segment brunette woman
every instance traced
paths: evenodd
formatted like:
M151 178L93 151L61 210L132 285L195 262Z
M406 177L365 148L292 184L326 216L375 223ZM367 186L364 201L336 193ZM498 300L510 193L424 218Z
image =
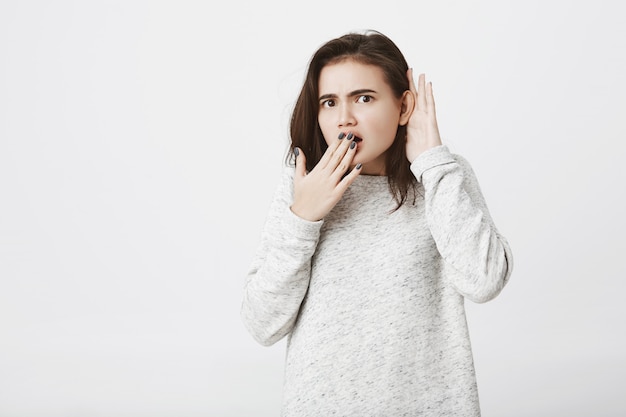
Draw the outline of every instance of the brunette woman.
M499 294L512 272L512 255L509 246L492 221L475 176L468 162L442 145L436 119L432 85L420 74L416 86L403 54L390 39L376 31L363 34L352 33L327 42L313 55L291 121L291 146L287 165L273 200L258 250L246 279L242 310L243 321L254 338L266 346L288 336L282 416L480 416L476 381L463 301L485 302Z

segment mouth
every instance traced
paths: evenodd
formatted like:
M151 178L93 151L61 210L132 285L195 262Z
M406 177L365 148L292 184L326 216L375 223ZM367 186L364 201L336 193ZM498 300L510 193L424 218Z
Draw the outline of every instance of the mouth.
M359 136L353 133L348 131L349 132L341 132L340 137L342 134L344 138L351 137L350 141L352 141L356 143L359 143L363 141L363 139Z

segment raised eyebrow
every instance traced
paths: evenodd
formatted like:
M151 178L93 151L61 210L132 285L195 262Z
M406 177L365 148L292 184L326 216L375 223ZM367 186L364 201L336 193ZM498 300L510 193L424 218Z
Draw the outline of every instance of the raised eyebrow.
M348 95L348 97L352 97L365 94L370 93L376 94L377 92L375 90L369 89L360 89L352 91ZM336 99L338 96L335 94L325 94L319 97L319 101L321 101L329 99Z
M377 92L375 90L369 89L361 89L357 90L354 90L347 96L352 97L365 94L370 93L376 94Z

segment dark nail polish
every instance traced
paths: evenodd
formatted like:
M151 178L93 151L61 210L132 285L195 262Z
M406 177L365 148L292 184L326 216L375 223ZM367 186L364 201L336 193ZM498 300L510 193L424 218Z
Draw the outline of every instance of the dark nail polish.
M347 137L348 140L352 139L354 135L352 134L354 133L349 133Z
M341 132L338 137L338 139L343 139L345 137L345 133Z
M356 145L356 142L352 142L350 145L350 149L354 149Z
M299 148L295 147L297 148L294 148L294 154L296 158L299 156Z
M356 169L358 170L362 168L362 164L360 163L358 163L355 168Z

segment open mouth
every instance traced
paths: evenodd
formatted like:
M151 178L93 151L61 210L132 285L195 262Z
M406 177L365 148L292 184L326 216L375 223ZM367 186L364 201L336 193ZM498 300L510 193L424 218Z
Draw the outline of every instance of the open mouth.
M357 143L362 141L362 138L358 137L359 136L355 136L353 140L354 142L358 142Z

